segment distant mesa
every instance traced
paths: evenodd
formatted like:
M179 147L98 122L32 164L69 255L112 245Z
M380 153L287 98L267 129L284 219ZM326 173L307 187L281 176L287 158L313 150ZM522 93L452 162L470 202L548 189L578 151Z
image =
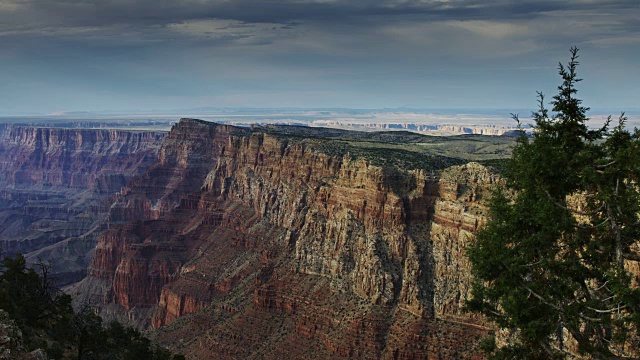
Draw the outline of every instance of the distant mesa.
M353 122L331 121L314 121L312 126L321 126L337 128L347 128L355 130L401 130L410 131L435 135L448 135L465 134L488 135L497 136L517 130L513 127L500 125L466 125L444 124L401 123L385 122Z

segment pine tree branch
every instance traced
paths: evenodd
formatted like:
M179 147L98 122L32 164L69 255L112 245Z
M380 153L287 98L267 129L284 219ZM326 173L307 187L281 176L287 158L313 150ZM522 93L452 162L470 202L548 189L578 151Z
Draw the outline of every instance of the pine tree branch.
M604 204L602 205L597 209L591 212L584 212L566 207L555 200L548 191L548 190L540 186L545 193L552 202L557 206L563 209L574 213L580 215L588 216L592 216L597 214L604 208Z
M599 170L603 170L612 165L616 164L617 162L617 160L614 160L606 164L598 165L594 165L594 168Z
M577 228L584 229L594 229L600 227L604 225L609 221L611 220L608 217L605 219L600 223L596 225L591 225L587 226L583 225L576 225ZM638 224L640 225L640 221Z
M616 308L604 310L590 307L587 306L587 308L598 313L603 313L601 314L610 313L614 313L624 309L628 306L624 305L623 306L619 306Z
M564 309L546 299L534 291L529 287L521 280L519 282L521 286L529 292L533 296L539 300L544 304L551 307L556 310L562 314L565 313ZM602 319L597 318L593 318L585 315L582 312L577 315L584 320L586 320L598 323L602 322ZM507 265L503 263L503 264L508 270L509 268Z
M607 212L610 219L611 229L615 235L615 257L618 264L622 265L623 261L623 249L621 235L621 230L617 222L614 212L609 204L605 207L607 208ZM617 194L617 187L616 192Z
M628 253L623 253L622 255L624 259L633 261L640 262L640 254L639 254L635 252L626 252Z
M598 291L604 288L604 286L605 288L608 282L610 281L608 280L606 281L599 287L595 289L592 290L594 291Z

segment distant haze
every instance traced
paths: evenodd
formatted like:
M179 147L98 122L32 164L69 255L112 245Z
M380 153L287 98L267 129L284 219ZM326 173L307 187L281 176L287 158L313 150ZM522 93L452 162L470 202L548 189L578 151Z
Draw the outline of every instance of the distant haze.
M141 111L121 113L111 111L99 112L69 112L52 115L0 116L0 123L12 123L18 125L33 125L41 127L86 128L123 128L133 130L154 130L167 131L182 117L196 118L208 121L248 127L247 126L272 124L338 128L351 130L372 131L402 130L434 135L474 134L501 135L516 129L517 124L509 114L519 114L520 120L526 129L532 123L531 112L525 109L465 109L461 110L449 109L441 109L434 111L415 109L380 109L376 110L328 108L323 109L259 108L226 108L222 109L198 108L196 109L182 109L157 113ZM588 125L594 129L601 126L610 114L616 121L619 113L591 112ZM640 114L634 112L627 114L628 127L640 127Z
M558 83L557 63L567 61L571 45L581 48L580 97L599 113L640 110L640 3L636 0L523 0L450 1L412 0L145 0L131 1L109 0L0 0L0 116L66 113L70 111L99 111L173 113L180 109L209 108L260 108L461 109L534 109L536 91L544 91L550 100ZM528 117L530 110L520 114Z

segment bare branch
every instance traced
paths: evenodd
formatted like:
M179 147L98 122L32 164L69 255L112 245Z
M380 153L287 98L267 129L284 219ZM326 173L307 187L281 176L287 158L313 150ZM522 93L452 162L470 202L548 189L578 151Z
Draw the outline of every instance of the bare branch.
M591 225L587 226L583 225L576 225L577 228L584 229L594 229L604 225L609 221L610 221L610 218L608 217L605 219L600 223L596 225ZM638 224L640 224L639 222Z
M606 169L608 167L617 163L617 161L615 160L612 161L606 164L598 165L594 165L594 168L600 170Z
M587 308L598 313L614 313L624 309L628 306L624 305L623 306L619 306L615 308L611 309L604 310L592 308L587 306Z

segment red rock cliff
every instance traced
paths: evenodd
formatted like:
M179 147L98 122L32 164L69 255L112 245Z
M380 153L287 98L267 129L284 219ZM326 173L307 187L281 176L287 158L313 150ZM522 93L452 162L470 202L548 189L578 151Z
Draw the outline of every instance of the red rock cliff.
M191 119L183 119L179 123L173 126L172 130L164 140L158 154L158 162L151 167L145 174L135 179L118 194L118 198L110 212L110 218L112 222L127 222L137 219L154 219L171 210L187 195L199 189L208 173L215 165L220 154L224 152L225 143L231 132L241 133L246 130L222 125L212 126L202 121Z
M184 119L174 127L161 148L159 162L124 190L111 215L115 220L136 222L115 226L100 238L87 278L75 290L80 294L104 285L100 298L121 307L110 315L140 319L150 313L153 327L163 327L158 338L190 355L236 358L317 357L408 358L479 358L478 339L488 332L478 320L466 317L459 309L468 292L468 265L461 254L473 231L484 221L482 200L495 177L477 163L449 169L437 177L425 171L375 167L363 160L325 155L294 139Z

